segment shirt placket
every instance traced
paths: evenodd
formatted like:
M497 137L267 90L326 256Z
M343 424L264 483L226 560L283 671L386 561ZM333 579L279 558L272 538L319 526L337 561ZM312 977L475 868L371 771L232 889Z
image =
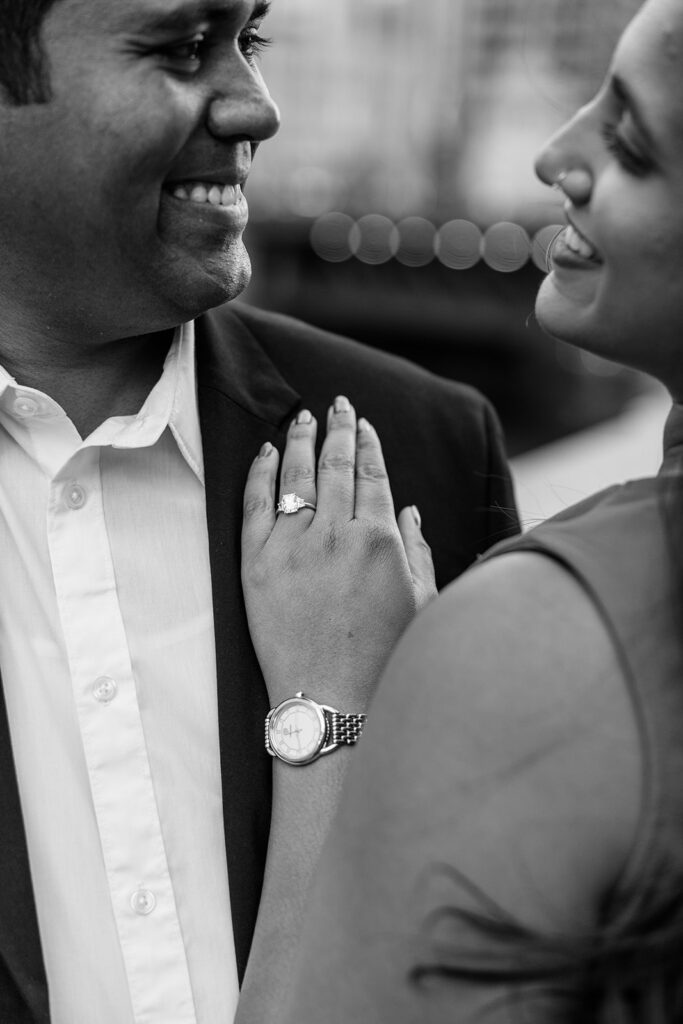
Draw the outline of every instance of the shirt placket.
M78 452L51 482L47 516L47 536L59 612L70 669L74 697L115 921L119 936L136 1024L197 1024L187 964L155 796L137 692L118 596L103 504L99 448L87 448Z

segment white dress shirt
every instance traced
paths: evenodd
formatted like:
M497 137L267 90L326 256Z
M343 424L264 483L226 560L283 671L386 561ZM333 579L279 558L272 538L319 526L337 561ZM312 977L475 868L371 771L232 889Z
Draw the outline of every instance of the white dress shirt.
M223 828L212 605L202 455L196 397L193 325L178 328L160 379L137 416L109 418L84 441L59 405L41 392L20 385L0 368L0 659L49 990L52 1024L231 1024L238 994Z

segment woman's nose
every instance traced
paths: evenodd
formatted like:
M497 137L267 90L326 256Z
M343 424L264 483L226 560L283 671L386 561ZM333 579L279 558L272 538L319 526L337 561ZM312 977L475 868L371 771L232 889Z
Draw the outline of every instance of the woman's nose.
M589 202L593 187L593 173L586 147L582 148L579 114L549 140L535 160L535 173L547 185L558 187L574 205L583 205Z
M584 205L589 202L592 193L593 183L592 176L589 171L583 168L578 167L560 171L552 184L566 196L574 206Z

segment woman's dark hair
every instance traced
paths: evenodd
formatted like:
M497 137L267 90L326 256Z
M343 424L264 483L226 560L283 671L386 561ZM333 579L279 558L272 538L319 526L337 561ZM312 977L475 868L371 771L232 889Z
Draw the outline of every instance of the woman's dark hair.
M57 0L0 0L0 87L6 101L14 105L38 104L49 102L51 95L49 65L42 45L41 30L45 15Z
M521 1023L538 1019L535 1012L547 997L552 997L553 1019L562 1024L683 1024L683 880L673 872L669 877L664 869L661 891L627 928L598 930L593 934L571 939L559 935L541 934L511 916L453 866L433 866L434 873L451 881L454 891L465 892L482 910L464 909L460 900L429 913L424 925L428 951L409 972L409 979L419 987L458 981L496 987L501 995L489 1005L489 1010L498 1002L506 1005L510 1020Z

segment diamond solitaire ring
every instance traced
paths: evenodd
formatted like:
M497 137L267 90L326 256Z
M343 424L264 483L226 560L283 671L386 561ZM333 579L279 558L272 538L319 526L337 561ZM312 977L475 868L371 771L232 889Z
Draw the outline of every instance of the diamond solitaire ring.
M306 501L293 492L282 496L276 507L276 513L283 513L287 515L296 513L303 508L307 508L316 511L316 505Z

